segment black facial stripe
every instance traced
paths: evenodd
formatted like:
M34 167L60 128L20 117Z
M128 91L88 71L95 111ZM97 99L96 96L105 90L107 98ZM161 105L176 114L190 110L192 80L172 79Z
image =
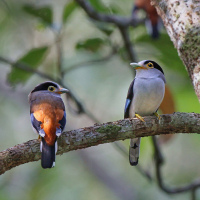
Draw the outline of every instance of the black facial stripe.
M150 60L146 60L144 63L145 65L149 63L149 62L153 62Z
M146 60L144 63L145 65L149 63L150 61L154 66L154 68L158 69L160 71L164 74L164 72L160 66L154 61L150 60Z
M49 85L50 86L54 86L52 87L58 88L58 85L56 83L52 82L45 82L37 86L33 89L32 93L38 91L44 90L48 90Z

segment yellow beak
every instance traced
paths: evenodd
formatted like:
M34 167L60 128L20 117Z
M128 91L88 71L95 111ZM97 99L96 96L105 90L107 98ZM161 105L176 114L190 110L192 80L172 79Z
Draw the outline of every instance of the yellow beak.
M61 88L54 93L56 93L61 94L70 92L69 91L69 90L64 88Z
M147 71L147 68L137 63L130 63L131 66L135 69L146 69Z

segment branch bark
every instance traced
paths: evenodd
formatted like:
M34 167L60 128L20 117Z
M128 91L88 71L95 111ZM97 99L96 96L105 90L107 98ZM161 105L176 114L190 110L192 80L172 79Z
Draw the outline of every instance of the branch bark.
M164 23L166 29L175 47L176 48L181 59L185 65L194 86L194 88L199 100L200 100L200 58L199 54L200 50L200 39L199 35L200 25L199 20L200 22L200 11L199 7L200 5L199 1L191 0L184 1L164 0L152 0L152 4L156 7L158 13L161 17Z
M164 134L179 133L200 133L200 114L190 113L176 113L168 115L161 115L161 119L160 121L154 116L145 117L145 123L137 119L129 119L119 120L114 122L110 122L102 124L96 124L93 126L70 131L64 132L58 140L58 144L59 148L57 154L62 154L74 150L95 146L100 144L114 142L114 141L123 140L136 137L142 137L158 135ZM40 159L41 155L39 147L40 141L35 139L26 142L22 144L19 144L4 151L0 152L0 174L2 174L16 166L29 162L36 161Z

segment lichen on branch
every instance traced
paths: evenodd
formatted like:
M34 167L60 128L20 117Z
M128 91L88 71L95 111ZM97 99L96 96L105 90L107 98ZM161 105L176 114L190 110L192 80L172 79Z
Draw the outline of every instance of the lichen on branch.
M200 50L200 39L199 35L200 27L200 16L199 1L189 0L185 1L163 0L152 0L152 4L156 7L158 13L161 17L168 33L174 45L177 50L180 57L186 67L187 70L194 86L195 91L200 102L200 58L199 54ZM172 68L173 66L173 60L172 62Z

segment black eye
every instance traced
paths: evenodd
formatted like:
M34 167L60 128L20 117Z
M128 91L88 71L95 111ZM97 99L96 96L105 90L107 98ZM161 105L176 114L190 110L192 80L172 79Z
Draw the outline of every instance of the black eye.
M52 92L55 90L55 87L53 86L49 86L48 89L51 93Z
M153 68L154 67L152 63L148 63L147 65L149 68Z

